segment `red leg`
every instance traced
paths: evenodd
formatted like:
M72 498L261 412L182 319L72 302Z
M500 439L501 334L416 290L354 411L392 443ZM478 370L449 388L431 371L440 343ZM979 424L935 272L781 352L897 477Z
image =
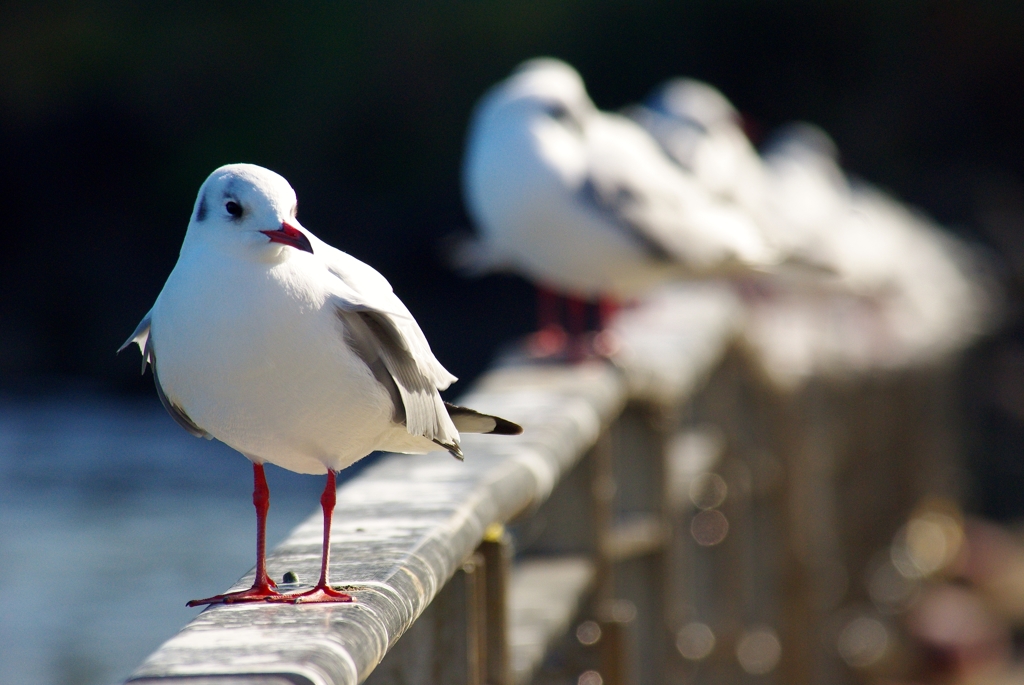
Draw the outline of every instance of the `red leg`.
M257 515L257 555L256 572L253 586L247 590L219 595L212 597L188 602L187 606L192 607L207 604L225 603L225 604L260 601L284 596L276 591L276 583L267 575L265 558L266 536L266 519L269 507L269 490L262 464L253 463L254 485L253 500Z
M567 320L569 335L576 337L581 336L586 332L587 326L587 303L584 299L573 296L566 297Z
M297 603L352 602L352 597L345 593L337 591L330 587L328 578L331 524L333 512L336 502L336 481L334 471L328 469L327 482L321 500L324 521L321 572L319 581L313 589L302 593L282 596L282 600Z
M603 357L612 357L620 348L619 339L610 328L611 322L620 307L620 303L614 298L603 296L598 301L599 330L594 337L592 344L593 352L597 355Z
M528 344L530 353L535 357L551 357L561 352L565 349L567 338L565 331L560 322L560 298L557 293L541 285L536 285L537 303L537 330L530 338Z
M561 327L559 319L559 297L557 293L541 285L536 285L537 303L537 313L538 331L544 330L550 327Z
M599 300L598 306L599 310L599 324L602 331L606 330L609 326L613 318L620 308L619 302L614 298L606 296L602 296Z
M586 338L587 322L587 302L579 297L567 296L566 301L567 319L569 338L569 360L573 362L580 362L588 357L588 346Z

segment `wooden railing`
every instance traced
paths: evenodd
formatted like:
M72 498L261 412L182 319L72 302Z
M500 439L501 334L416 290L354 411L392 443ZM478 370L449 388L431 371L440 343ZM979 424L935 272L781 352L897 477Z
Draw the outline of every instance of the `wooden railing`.
M739 682L773 673L786 683L849 682L858 679L835 650L836 617L852 616L865 601L860 576L921 496L947 486L920 481L911 454L935 464L935 441L925 440L950 404L935 388L945 376L936 369L850 384L810 383L798 390L773 388L739 340L744 313L730 291L711 287L679 287L621 315L615 329L622 346L613 363L545 364L509 356L488 373L459 402L521 422L525 433L516 437L464 436L465 463L443 455L389 455L340 487L334 519L331 576L356 598L352 605L218 605L204 612L142 663L129 682L201 685L472 684L578 683L582 685ZM320 556L320 515L311 515L267 559L272 578L292 571L306 584L317 578ZM879 493L860 485L861 499L845 490L854 480L886 477ZM900 407L916 406L913 416L897 426L887 416ZM235 588L250 585L251 571Z

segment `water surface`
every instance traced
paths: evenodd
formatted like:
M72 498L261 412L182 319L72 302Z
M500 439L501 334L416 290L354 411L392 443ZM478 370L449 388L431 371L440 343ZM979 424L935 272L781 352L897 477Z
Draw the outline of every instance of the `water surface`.
M194 438L176 425L154 399L126 400L85 394L28 401L0 398L0 685L102 685L122 681L141 660L200 611L184 607L187 600L224 591L253 565L255 516L251 501L252 473L249 461L221 443ZM319 476L302 476L268 465L271 503L267 540L271 546L282 540L288 531L317 509L323 482Z

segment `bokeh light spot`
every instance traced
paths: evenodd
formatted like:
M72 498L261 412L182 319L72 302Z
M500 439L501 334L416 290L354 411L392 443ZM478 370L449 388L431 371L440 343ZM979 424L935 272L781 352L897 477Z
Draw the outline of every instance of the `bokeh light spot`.
M596 644L601 639L602 633L601 629L598 623L591 620L580 623L576 630L576 637L581 644L588 646Z
M716 640L711 628L705 624L697 622L693 622L684 626L678 632L676 638L676 646L679 652L684 658L695 661L703 659L710 655L714 648Z
M691 483L689 495L693 504L700 509L712 509L720 506L726 498L728 491L728 487L724 479L716 473L711 472L698 475Z
M848 665L854 668L864 668L875 664L884 656L889 645L889 632L880 620L864 616L853 619L846 625L840 634L837 643L839 654Z
M763 675L772 671L778 663L781 656L781 644L776 634L771 628L761 627L745 632L737 643L736 656L744 671L752 675Z
M691 534L698 544L704 546L713 546L722 542L728 534L729 524L724 514L717 510L712 509L699 512L691 521Z

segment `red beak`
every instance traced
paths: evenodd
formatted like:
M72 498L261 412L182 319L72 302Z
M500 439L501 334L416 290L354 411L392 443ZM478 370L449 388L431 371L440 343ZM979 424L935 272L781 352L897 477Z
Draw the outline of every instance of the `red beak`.
M269 238L271 242L281 243L312 254L313 252L312 246L307 236L301 231L287 223L282 223L281 228L277 230L265 230L260 232Z

